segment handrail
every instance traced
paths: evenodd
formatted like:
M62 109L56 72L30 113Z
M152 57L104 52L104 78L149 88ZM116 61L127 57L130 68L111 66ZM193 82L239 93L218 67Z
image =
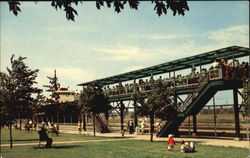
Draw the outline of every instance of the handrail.
M98 115L100 118L102 122L103 120L104 126L106 126L107 129L111 128L110 127L109 122L106 118L103 113L101 113Z
M183 88L191 86L195 86L199 84L198 80L204 75L202 74L209 74L209 80L213 80L222 79L223 77L222 72L222 68L224 73L230 71L231 75L230 77L234 78L240 78L240 76L235 76L236 72L241 74L241 77L244 77L244 73L245 69L241 67L229 67L221 66L219 67L210 69L205 73L203 72L198 75L197 74L193 76L184 76L175 78L163 79L152 81L145 82L143 81L140 83L133 83L125 85L126 86L120 85L113 88L109 88L104 90L106 95L110 97L121 95L133 94L136 90L138 90L144 93L146 93L152 90L154 86L154 84L157 84L156 81L161 81L165 84L167 84L169 88L174 88L176 89ZM228 76L224 78L227 79L225 80L229 79L229 76Z
M180 105L179 111L181 112L186 111L184 110L188 107L187 106L191 104L195 98L196 97L197 97L199 93L210 80L216 80L221 79L223 78L222 73L222 69L220 68L217 69L214 69L207 72L204 76L198 83L197 88L196 87L193 91L187 98L183 103L181 107Z
M205 83L207 83L206 79L208 78L209 73L204 74L206 75L200 80L202 81L199 81L197 88L194 89L192 93L190 93L190 94L187 98L182 104L179 109L179 111L183 112L186 108L193 100L196 96L197 93L204 87Z
M97 130L97 131L101 132L102 129L100 124L99 121L95 121L95 126ZM92 123L93 121L93 117L91 115ZM95 118L95 120L96 120L96 119ZM93 126L94 126L94 125L93 124Z
M138 90L142 92L142 93L146 93L152 91L153 87L157 84L157 80L156 80L152 82L148 82L139 84L138 83L130 85L132 87L126 89L126 86L119 87L115 87L115 89L110 89L112 88L106 89L105 90L105 94L110 97L113 96L119 96L124 94L124 95L128 94L132 94L136 91ZM177 79L172 81L171 80L167 81L162 80L163 83L165 84L169 84L169 88L181 88L185 87L196 86L197 84L197 82L191 83L189 82L193 79L200 78L196 76L192 77L188 77L181 79L182 82L179 82L182 83L181 85L178 85L176 83L179 83ZM173 82L177 82L175 83Z

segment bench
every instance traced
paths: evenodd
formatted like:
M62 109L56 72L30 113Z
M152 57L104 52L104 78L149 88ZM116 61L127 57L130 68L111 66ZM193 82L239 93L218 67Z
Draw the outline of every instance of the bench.
M51 137L50 139L47 134L45 129L42 128L42 129L38 131L39 137L39 142L38 146L40 146L42 141L46 141L46 145L45 146L46 148L50 148L52 144L53 141Z

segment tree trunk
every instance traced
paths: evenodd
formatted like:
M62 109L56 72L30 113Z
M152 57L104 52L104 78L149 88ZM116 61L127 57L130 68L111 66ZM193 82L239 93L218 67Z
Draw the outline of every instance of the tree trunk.
M83 113L81 111L79 114L79 118L77 119L81 122L80 123L81 130L83 130L82 124L83 122Z
M153 141L154 127L154 115L150 115L150 141Z
M22 118L20 118L19 122L20 130L22 130Z
M1 141L2 135L2 125L0 123L0 153L1 151L1 143L2 139ZM0 156L1 156L1 155L0 154Z
M84 113L83 118L83 130L86 131L86 117L85 119L86 115Z
M10 137L10 147L12 150L13 146L12 133L12 125L11 121L9 125Z
M57 123L59 126L59 113L57 111Z
M95 131L95 114L93 112L93 128L94 136L96 136Z

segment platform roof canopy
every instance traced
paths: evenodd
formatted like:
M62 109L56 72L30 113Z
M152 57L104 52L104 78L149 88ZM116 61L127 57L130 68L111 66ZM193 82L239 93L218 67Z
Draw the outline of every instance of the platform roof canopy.
M133 71L112 76L92 81L79 84L77 85L80 86L86 86L90 84L95 82L100 85L107 85L137 79L147 77L152 75L156 75L164 73L176 71L184 69L191 68L195 66L205 65L213 62L214 60L227 59L227 60L241 57L248 56L250 55L250 49L245 47L233 46L229 46L231 47L228 47L200 54L180 59L168 62L167 62L157 65Z

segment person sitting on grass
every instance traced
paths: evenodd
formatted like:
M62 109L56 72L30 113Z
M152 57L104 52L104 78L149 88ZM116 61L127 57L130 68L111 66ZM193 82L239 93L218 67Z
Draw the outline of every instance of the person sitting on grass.
M46 141L46 145L45 146L46 148L50 148L52 144L53 140L53 139L48 137L46 130L42 125L41 130L38 131L39 136L39 140L42 141Z
M173 135L171 134L168 135L169 138L167 144L168 142L168 150L173 151L175 143L174 138L173 140Z
M188 143L190 142L184 142L184 140L182 140L181 143L181 152L185 153L194 152L195 152L195 147L193 143L193 142Z

